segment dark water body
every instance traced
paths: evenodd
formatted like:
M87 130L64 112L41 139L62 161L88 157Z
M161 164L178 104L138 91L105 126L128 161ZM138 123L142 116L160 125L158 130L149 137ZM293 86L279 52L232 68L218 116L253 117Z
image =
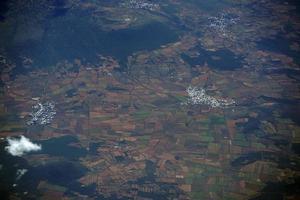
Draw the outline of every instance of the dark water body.
M271 143L278 147L278 148L287 150L289 149L290 141L286 138L280 135L273 135L267 134L261 137L261 138L266 140L264 142L262 139L262 143L266 145L270 145L270 143Z
M2 167L0 171L0 195L1 199L9 199L7 198L11 193L18 194L23 199L28 198L24 196L23 192L27 191L31 194L38 195L37 186L39 182L43 180L55 185L63 186L67 188L67 192L75 191L87 195L93 195L94 193L95 186L91 185L92 186L82 187L76 180L82 176L87 172L87 169L81 165L77 162L63 161L56 162L51 162L36 166L30 166L24 158L12 156L5 151L4 148L7 144L3 140L0 144L0 163ZM24 169L29 170L18 180L16 180L16 174L18 169ZM17 186L13 188L13 184L17 184Z
M300 8L300 2L297 0L284 0L284 2L288 2L288 3L297 7L298 8Z
M264 99L263 100L275 102L281 104L291 104L291 105L295 104L300 103L300 100L294 99L293 99L277 98L265 96L266 95L263 95L258 98L260 98Z
M77 179L84 175L87 171L84 167L77 163L70 162L66 161L63 161L59 162L55 162L37 166L30 169L28 171L22 178L22 183L21 181L20 186L30 183L32 183L37 182L41 180L45 180L53 184L57 184L58 185L68 187L74 185Z
M77 93L78 89L77 88L73 88L71 89L70 89L66 91L66 95L65 96L70 98L75 96L79 93Z
M58 17L66 15L68 11L70 8L63 8L65 7L59 8L60 7L56 8L55 8L52 13L52 17Z
M248 118L248 121L246 122L237 123L237 127L242 130L242 134L243 133L247 139L249 135L254 135L259 138L260 142L265 145L268 146L274 146L274 145L283 150L285 150L289 151L290 146L290 142L289 138L287 138L281 135L277 134L271 134L266 131L262 128L262 121L267 121L273 124L277 123L273 116L273 111L277 109L274 108L282 109L280 105L270 108L260 108L255 109L255 111L258 115L256 118L250 117L246 115L244 117ZM263 97L259 97L269 101L269 98L265 96ZM283 100L284 102L288 101L289 102L288 100Z
M27 163L23 158L19 157L14 157L8 154L4 149L6 145L6 142L2 141L0 143L0 163L2 167L1 166L0 175L0 195L1 199L8 199L9 194L16 191L16 189L12 186L15 182L17 170L20 169L28 169L29 167Z
M291 119L295 124L300 125L300 104L295 104L291 106L289 105L284 105L280 106L282 107L281 113L280 113L282 117Z
M258 97L261 98L266 101L269 102L273 102L278 103L277 108L279 108L281 116L284 118L288 118L298 125L300 125L300 104L300 100L298 99L292 99L278 98L263 96Z
M191 3L198 7L199 9L204 10L207 12L211 12L214 13L218 11L220 11L229 6L232 6L232 4L230 5L228 1L224 0L212 0L208 1L190 0L186 1L190 3Z
M258 117L260 120L261 121L263 120L268 121L272 123L274 123L274 118L273 114L274 110L273 108L269 108L265 107L267 108L262 107L258 107L256 111L258 113Z
M53 6L58 7L64 7L67 3L68 0L53 0Z
M124 91L122 92L127 91L127 89L120 87L111 85L107 85L106 88L106 90L113 92L121 92Z
M289 4L295 6L295 8L294 13L298 16L299 16L300 10L300 1L298 0L279 0L283 3L288 2Z
M270 51L287 55L293 58L297 64L300 64L299 52L292 50L290 47L293 41L291 41L280 35L277 36L273 38L264 38L257 42L257 48L260 49Z
M51 15L53 17L57 17L64 16L66 13L67 15L67 13L70 8L66 7L67 1L65 0L53 0L53 7L54 7L52 12Z
M239 168L246 165L253 163L257 161L263 161L261 160L277 163L279 168L288 168L294 170L298 170L300 166L300 162L296 160L294 160L290 158L286 155L280 154L282 153L268 152L263 151L259 152L252 152L244 154L237 158L231 162L231 166Z
M65 12L59 17L50 17L46 19L42 28L42 37L33 38L23 41L17 43L13 42L6 47L10 56L13 60L17 59L19 55L25 56L33 58L35 66L44 67L55 64L64 59L72 61L77 58L93 63L98 62L97 54L102 54L116 57L124 66L128 56L137 51L146 50L152 50L160 47L160 46L177 40L178 36L177 32L168 26L159 22L154 22L133 28L108 31L104 31L92 21L87 13L64 11L60 10L56 12ZM64 7L58 7L58 9L64 9Z
M156 164L150 160L146 160L146 165L145 169L146 173L146 177L149 179L154 180L155 176L156 166Z
M198 65L204 65L206 61L208 65L208 66L214 69L221 70L234 70L242 67L242 57L238 56L237 57L234 53L227 49L223 49L215 51L207 51L204 49L200 47L196 48L200 54L198 57L191 57L184 54L181 55L184 61L186 61L189 65L193 66Z
M296 69L278 68L280 69L270 69L272 70L268 69L267 69L263 71L267 74L285 74L290 78L295 80L300 81L300 70Z
M9 0L1 0L0 3L0 22L5 20L5 15L9 8L8 7Z
M97 155L98 154L97 149L105 143L103 142L99 142L95 143L90 143L89 146L89 154L93 155Z
M69 145L73 143L77 144L79 142L77 138L73 136L68 135L61 137L48 139L48 140L37 142L42 145L42 150L35 153L38 154L47 154L51 156L61 156L67 159L75 160L81 157L82 157L86 156L88 152L87 151L86 149L73 146Z
M299 143L296 143L292 144L292 151L296 153L296 154L300 156L300 144Z
M237 127L238 126L242 127L244 135L245 134L251 134L256 130L260 129L260 124L261 124L259 119L255 118L253 118L249 117L247 122L243 123L237 123Z
M267 184L260 193L262 193L257 197L249 199L251 200L280 200L289 199L284 197L286 196L299 197L300 193L299 184L300 186L300 179L299 177L295 177L294 179L293 177L293 181L287 182L281 181L283 182L271 182L267 183ZM290 199L294 199L296 198L292 198Z

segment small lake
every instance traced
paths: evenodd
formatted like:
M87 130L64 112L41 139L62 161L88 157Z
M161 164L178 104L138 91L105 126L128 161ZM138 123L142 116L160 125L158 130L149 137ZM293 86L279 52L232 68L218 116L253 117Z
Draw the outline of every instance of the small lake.
M36 154L46 154L52 156L61 156L67 159L75 160L81 157L86 156L88 152L85 148L81 148L73 145L71 144L75 144L79 142L77 138L73 136L69 135L61 137L48 139L49 140L39 141L36 142L42 145L42 150L35 153Z
M54 155L61 155L67 158L62 161L52 161L36 166L30 166L24 158L20 157L12 156L5 151L4 147L7 145L5 141L0 141L0 163L1 167L0 172L0 195L1 199L7 199L9 193L18 193L22 198L26 198L22 192L28 192L31 194L38 195L37 188L40 181L44 180L51 184L58 185L66 188L66 193L70 193L74 191L87 195L93 195L95 190L95 185L91 185L84 187L76 180L83 176L88 170L78 162L70 159L84 154L84 152L80 149L73 147L62 147L64 146L68 146L68 143L77 141L72 137L66 136L62 138L52 139L42 142L41 141L43 150L40 152ZM28 171L19 179L17 179L17 171L21 169L25 169ZM16 187L12 185L16 183Z

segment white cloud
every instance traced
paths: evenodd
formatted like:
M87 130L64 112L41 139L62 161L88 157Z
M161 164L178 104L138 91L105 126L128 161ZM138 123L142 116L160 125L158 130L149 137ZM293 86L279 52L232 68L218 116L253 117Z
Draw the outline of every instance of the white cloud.
M25 154L26 153L33 151L38 151L42 149L41 145L32 143L29 139L23 136L20 136L20 138L7 138L8 146L5 147L5 150L9 153L14 156L21 156Z

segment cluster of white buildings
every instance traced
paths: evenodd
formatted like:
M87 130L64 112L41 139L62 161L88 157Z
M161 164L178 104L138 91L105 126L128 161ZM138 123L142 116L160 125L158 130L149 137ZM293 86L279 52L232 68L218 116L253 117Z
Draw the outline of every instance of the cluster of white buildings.
M56 113L55 106L54 102L47 102L43 103L39 102L37 104L33 106L33 110L30 114L31 118L28 122L27 120L27 125L31 125L36 124L43 125L51 123Z
M226 13L222 13L222 14L216 17L210 17L208 18L209 22L209 27L219 32L224 36L226 36L227 31L228 27L233 25L237 23L239 19L238 17L234 17Z
M151 1L145 0L129 0L127 1L122 3L121 5L129 8L136 9L143 9L153 11L158 9L159 7L159 5L155 3L151 3Z
M203 88L198 88L190 86L187 89L187 91L189 98L186 103L187 104L193 104L191 105L200 104L207 105L214 108L219 107L224 107L228 106L235 105L235 101L231 99L226 99L209 96Z

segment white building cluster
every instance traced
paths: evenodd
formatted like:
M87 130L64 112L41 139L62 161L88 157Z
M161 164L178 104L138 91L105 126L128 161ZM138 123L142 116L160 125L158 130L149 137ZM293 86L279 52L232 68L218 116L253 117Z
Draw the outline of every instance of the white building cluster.
M27 125L31 125L36 124L43 125L51 123L56 113L55 106L56 105L52 102L47 102L43 103L39 102L37 104L33 106L33 110L30 114L31 118L28 122L27 120Z
M205 90L202 88L198 88L190 86L187 89L187 91L189 98L187 101L187 104L193 104L191 105L199 104L208 105L214 108L219 107L223 107L230 106L235 104L235 101L231 99L227 99L219 98L207 95Z
M155 3L151 3L150 1L144 0L131 0L124 2L120 5L130 8L135 9L143 9L153 11L158 9L159 7L159 5Z
M239 19L238 17L234 17L226 13L222 13L222 14L216 17L210 17L208 18L209 22L209 27L219 32L224 36L226 36L227 31L228 33L228 28L233 25L237 23Z

